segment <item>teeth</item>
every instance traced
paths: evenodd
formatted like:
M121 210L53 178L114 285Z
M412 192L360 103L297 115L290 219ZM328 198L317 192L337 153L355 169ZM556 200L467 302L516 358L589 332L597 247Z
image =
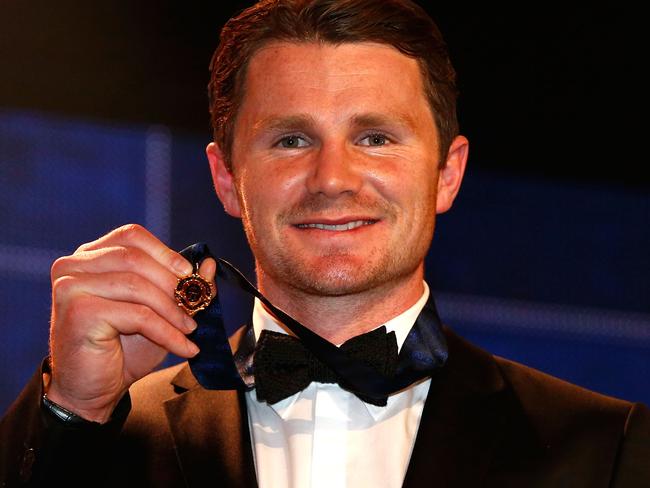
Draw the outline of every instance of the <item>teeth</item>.
M358 220L359 221L354 221L343 224L337 224L333 225L316 223L304 224L299 224L298 227L301 228L314 228L322 230L335 231L342 231L351 230L365 225L369 225L373 223L372 221Z

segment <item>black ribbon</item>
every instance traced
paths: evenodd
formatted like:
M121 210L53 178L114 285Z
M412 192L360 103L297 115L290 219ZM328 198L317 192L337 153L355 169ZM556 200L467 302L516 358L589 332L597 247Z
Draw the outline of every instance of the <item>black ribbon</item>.
M379 372L369 365L345 352L304 326L268 301L233 265L222 259L217 258L217 278L225 279L258 298L272 314L299 338L306 347L340 379L339 384L348 391L378 401L432 374L447 361L447 347L433 299L430 297L407 336L399 355L395 374L389 377ZM255 386L251 374L251 358L240 351L234 355L231 351L223 320L222 309L219 300L219 287L217 282L217 295L208 308L194 315L199 327L189 336L200 348L199 354L189 360L192 372L202 386L207 389L247 389ZM181 254L193 264L198 263L208 257L213 257L205 243L197 243L183 250ZM248 341L253 338L252 326L247 332Z

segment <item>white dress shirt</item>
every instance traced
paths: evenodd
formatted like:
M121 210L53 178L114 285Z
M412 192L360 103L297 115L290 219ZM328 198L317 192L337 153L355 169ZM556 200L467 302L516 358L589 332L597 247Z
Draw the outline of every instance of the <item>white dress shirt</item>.
M254 390L246 393L248 416L259 488L328 488L351 487L396 488L402 486L410 458L430 383L428 378L388 398L387 406L381 407L366 403L337 385L312 382L306 389L272 405L258 401ZM388 332L394 331L400 349L429 295L429 290L425 282L423 296L408 310L384 324ZM256 341L263 329L287 333L256 299L253 315L253 323Z

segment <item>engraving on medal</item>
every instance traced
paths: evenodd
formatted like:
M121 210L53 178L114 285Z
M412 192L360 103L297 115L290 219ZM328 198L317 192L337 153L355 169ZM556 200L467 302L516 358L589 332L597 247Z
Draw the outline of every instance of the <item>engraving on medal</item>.
M179 279L175 292L175 296L178 306L181 307L191 316L204 309L209 305L215 294L213 285L198 274L198 268L192 275Z

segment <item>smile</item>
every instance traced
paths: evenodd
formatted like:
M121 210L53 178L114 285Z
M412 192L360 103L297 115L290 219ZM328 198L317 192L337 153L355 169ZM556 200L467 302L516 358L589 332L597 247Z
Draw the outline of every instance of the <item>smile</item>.
M339 224L309 223L301 224L297 224L296 227L303 229L316 229L330 231L346 231L355 229L361 227L374 224L377 221L371 220L357 220L345 223Z

